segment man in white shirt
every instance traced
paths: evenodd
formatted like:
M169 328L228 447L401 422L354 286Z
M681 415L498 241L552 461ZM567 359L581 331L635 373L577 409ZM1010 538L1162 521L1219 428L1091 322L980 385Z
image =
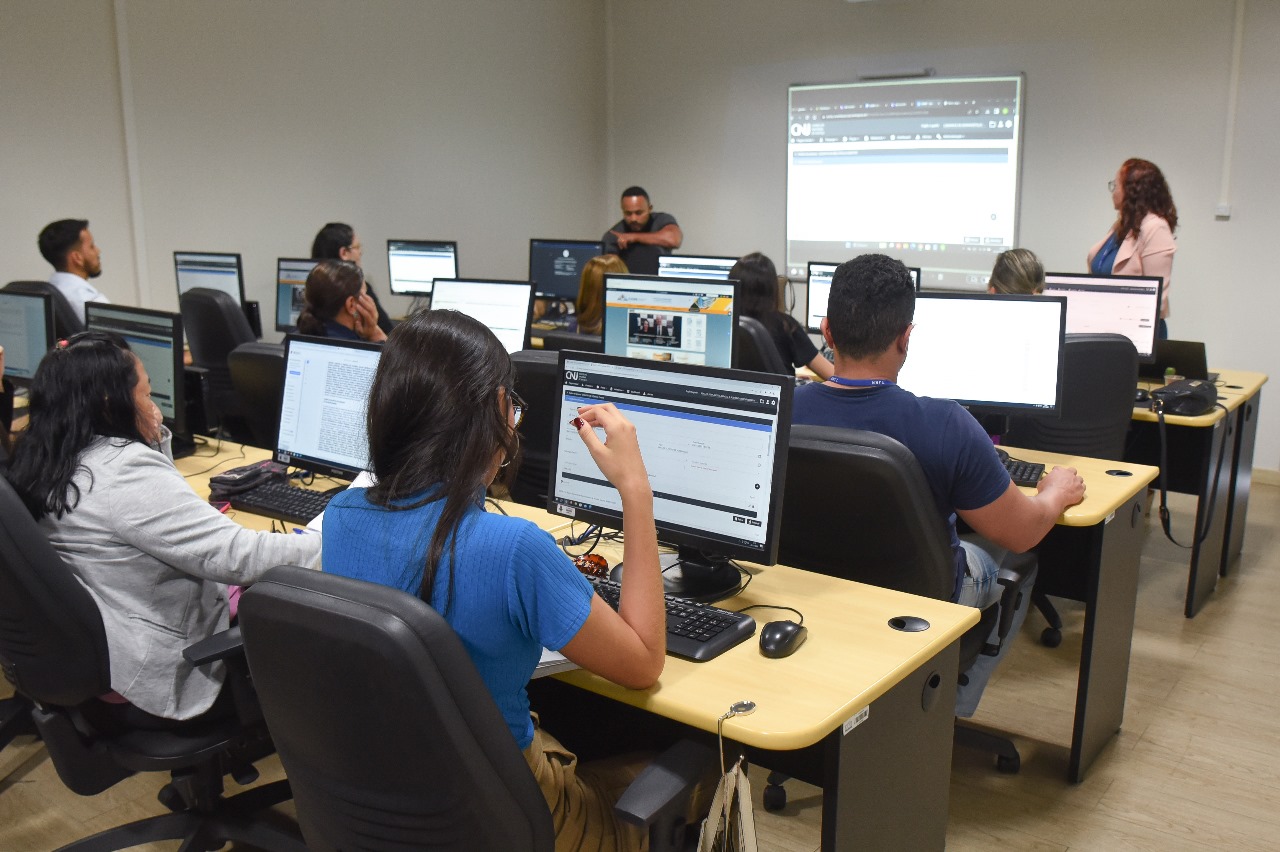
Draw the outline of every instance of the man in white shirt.
M106 297L87 280L101 275L100 251L94 242L87 220L65 219L48 224L39 234L38 243L41 254L56 270L50 278L49 284L63 294L83 324L85 320L85 302L110 302Z

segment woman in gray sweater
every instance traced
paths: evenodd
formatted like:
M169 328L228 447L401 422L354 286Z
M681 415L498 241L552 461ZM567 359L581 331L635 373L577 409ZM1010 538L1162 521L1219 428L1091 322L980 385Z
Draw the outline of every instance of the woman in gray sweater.
M195 668L182 658L182 648L229 626L228 585L249 585L274 564L318 566L321 543L318 535L283 535L250 531L237 525L195 494L167 455L167 439L144 366L121 337L103 332L86 332L60 342L41 362L31 382L29 426L17 441L8 477L57 550L92 596L102 615L109 649L112 687L128 704L108 709L130 725L164 727L164 720L185 720L209 711L221 693L225 673L221 664ZM108 696L103 703L119 702L119 696Z

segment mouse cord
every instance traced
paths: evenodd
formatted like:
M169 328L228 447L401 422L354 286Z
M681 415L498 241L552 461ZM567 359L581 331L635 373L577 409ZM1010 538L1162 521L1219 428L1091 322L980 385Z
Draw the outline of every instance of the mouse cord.
M747 610L758 609L771 609L786 610L795 614L799 619L799 625L803 625L804 621L804 617L803 613L793 607L778 605L772 605L763 604L759 605L751 605L736 611L744 614Z

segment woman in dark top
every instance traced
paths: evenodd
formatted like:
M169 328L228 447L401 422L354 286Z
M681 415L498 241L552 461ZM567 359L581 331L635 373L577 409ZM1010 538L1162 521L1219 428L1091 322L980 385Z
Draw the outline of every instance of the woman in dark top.
M300 334L382 343L388 337L376 322L376 307L367 292L367 286L359 266L349 261L324 260L317 264L309 274L304 286L305 307L298 318L297 327Z
M824 380L833 374L833 364L822 356L800 323L788 314L780 310L778 280L775 265L767 256L757 252L743 256L730 271L728 278L739 281L739 312L759 321L769 333L784 361L795 367L807 367Z
M321 260L340 260L349 261L360 267L362 256L362 243L352 227L344 223L331 222L326 224L316 235L311 250L311 258ZM389 334L395 325L380 304L376 294L366 281L367 292L377 311L377 324L383 332Z

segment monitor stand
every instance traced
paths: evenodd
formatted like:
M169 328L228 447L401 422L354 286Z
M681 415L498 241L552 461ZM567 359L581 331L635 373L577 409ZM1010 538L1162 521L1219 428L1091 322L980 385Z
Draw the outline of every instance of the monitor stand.
M665 594L704 603L712 603L730 597L737 592L743 581L741 573L727 558L705 554L696 548L680 546L676 554L660 554L660 560ZM625 566L620 562L611 571L611 578L621 582Z

